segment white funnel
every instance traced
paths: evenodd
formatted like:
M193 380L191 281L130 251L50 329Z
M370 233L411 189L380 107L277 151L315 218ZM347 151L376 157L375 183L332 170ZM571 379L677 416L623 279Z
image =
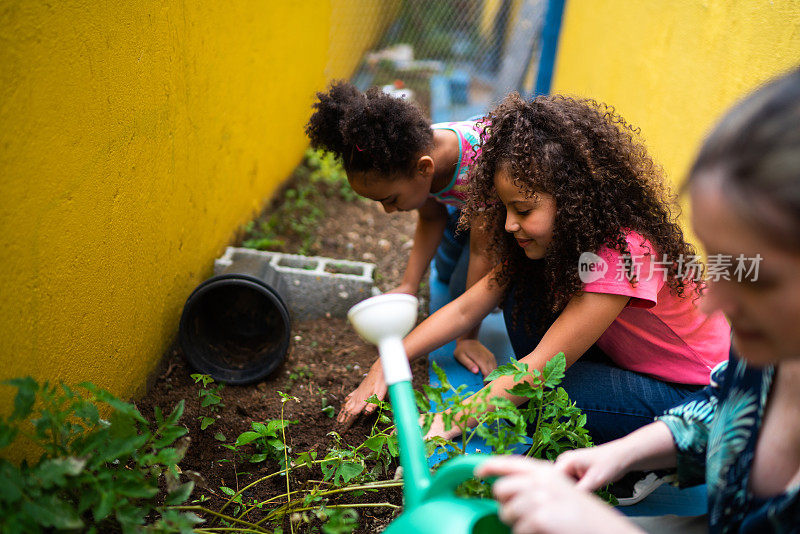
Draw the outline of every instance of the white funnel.
M411 374L406 353L402 344L402 339L416 324L418 302L417 298L407 294L393 293L380 295L364 300L351 308L348 313L348 318L356 331L364 340L378 346L386 384L390 385L404 380L411 381Z

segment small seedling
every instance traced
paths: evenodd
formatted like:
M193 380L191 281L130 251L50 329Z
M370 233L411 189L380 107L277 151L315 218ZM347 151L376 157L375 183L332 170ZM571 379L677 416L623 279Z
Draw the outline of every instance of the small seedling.
M297 367L291 371L287 380L287 389L292 389L296 382L303 380L303 381L307 380L310 381L313 376L310 368L306 365L302 365Z
M201 399L201 407L207 410L206 414L197 418L201 423L201 430L204 430L216 421L216 414L224 405L221 398L221 394L224 384L219 384L213 385L215 380L206 374L191 374L191 378L197 383L203 384L199 391L199 396Z
M296 421L268 420L263 423L259 422L255 422L251 423L251 430L244 432L237 437L235 444L231 445L225 445L225 447L241 452L241 448L246 445L251 444L255 447L255 453L243 455L249 462L254 463L261 462L269 458L283 463L284 459L284 451L286 445L282 438L281 430L290 425L299 423Z
M320 397L321 403L321 410L328 418L333 418L335 414L335 408L328 403L327 393L328 394L327 390L318 387L317 393Z

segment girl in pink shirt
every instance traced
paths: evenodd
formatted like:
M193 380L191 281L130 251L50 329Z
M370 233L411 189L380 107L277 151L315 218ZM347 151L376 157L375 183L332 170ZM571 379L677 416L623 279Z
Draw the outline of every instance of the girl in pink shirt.
M424 321L403 340L410 358L420 357L473 327L499 303L503 308L509 336L518 359L539 370L558 352L564 352L568 369L562 385L587 416L587 427L596 443L620 437L652 421L666 409L681 402L708 383L710 369L728 358L731 331L722 314L706 315L699 310L700 266L677 221L678 208L664 186L661 172L635 137L636 132L612 109L591 101L544 95L527 102L513 93L485 119L492 126L484 133L481 152L471 170L470 193L461 220L480 221L489 237L487 254L497 263L495 269L459 297ZM509 394L514 380L506 375L488 384L490 398L499 395L519 404L525 399ZM438 417L428 434L452 437L462 432L457 427L447 431Z

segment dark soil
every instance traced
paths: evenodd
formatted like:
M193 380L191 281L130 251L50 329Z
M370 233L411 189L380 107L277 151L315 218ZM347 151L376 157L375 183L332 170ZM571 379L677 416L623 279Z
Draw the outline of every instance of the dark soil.
M234 442L239 434L249 430L251 423L280 418L281 401L278 391L295 396L299 402L286 402L284 418L299 422L287 429L287 441L293 454L316 449L321 458L333 443L329 431L342 431L330 416L322 411L324 402L331 405L337 413L345 396L356 387L378 355L376 349L361 341L343 318L324 318L293 325L291 346L285 362L269 377L260 383L244 386L226 386L221 392L223 407L218 413L216 422L203 431L200 427L200 418L208 412L200 406L199 387L190 377L192 371L177 345L165 358L161 372L146 397L136 403L143 414L152 420L154 405L168 411L183 398L186 403L182 422L189 430L191 444L180 466L184 472L195 471L201 475L190 500L198 499L202 495L209 498L203 505L217 511L228 498L219 488L225 486L238 490L258 478L279 470L278 463L270 460L255 464L244 461L222 444ZM416 213L385 214L379 204L360 201L347 202L334 195L326 200L322 208L326 214L318 226L313 253L328 257L377 263L376 285L384 291L397 285L406 263L416 221ZM392 508L359 508L358 533L369 533L381 531L396 513ZM356 498L349 496L336 502L388 502L401 505L402 499L400 488L390 488ZM263 500L286 492L286 478L276 477L254 487L249 497ZM342 435L344 442L354 445L364 442L375 420L374 416L362 418ZM427 368L425 360L418 360L413 366L415 390L427 381ZM319 523L307 525L295 525L295 532L319 531ZM293 236L286 236L284 251L293 252ZM293 472L292 484L301 484L305 475ZM259 517L258 510L247 517L254 523ZM222 442L215 437L221 433L226 441ZM290 532L286 522L283 532ZM312 477L321 478L318 470ZM261 217L267 217L272 207Z

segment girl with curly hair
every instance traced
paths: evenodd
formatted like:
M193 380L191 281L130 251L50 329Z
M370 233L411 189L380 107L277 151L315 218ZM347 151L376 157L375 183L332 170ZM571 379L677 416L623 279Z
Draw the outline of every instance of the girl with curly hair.
M519 360L540 371L553 355L564 352L568 369L562 385L587 417L586 427L596 442L602 443L629 433L706 385L711 369L729 356L730 328L720 312L708 315L698 309L700 285L698 272L685 267L696 257L676 220L677 207L663 183L662 174L635 136L636 132L614 110L590 100L579 100L561 96L541 96L528 101L513 93L485 118L490 125L482 140L482 151L471 172L469 197L462 216L475 218L489 236L488 250L498 267L459 297L426 319L403 341L410 358L421 357L479 323L496 305L502 304L511 343ZM514 384L511 377L502 377L487 385L491 397L502 396L518 404L525 400L508 393ZM429 435L456 436L460 428L444 429L441 417L435 419Z
M492 266L484 255L485 239L477 228L456 233L458 210L466 200L469 168L479 152L480 134L477 121L467 121L431 124L418 107L410 101L389 95L376 86L363 93L348 82L333 82L325 93L318 93L313 113L306 127L312 146L333 152L341 159L352 189L361 196L380 202L386 212L417 210L419 216L413 244L401 284L390 292L416 294L424 273L434 257L438 277L445 283L451 282L451 294L462 292L464 283L468 287L488 273ZM373 394L384 399L387 389L380 364L377 360L359 387L349 395L338 418L341 423L350 424L363 409L370 413L376 406L363 403ZM491 371L496 365L493 355L476 339L476 328L462 333L455 350L455 358L474 373ZM453 274L467 235L469 240L469 258L465 273ZM466 264L462 259L459 269Z
M800 532L800 304L800 68L796 68L764 85L733 107L707 137L691 170L687 184L692 206L692 225L709 254L763 258L757 276L711 279L703 307L721 309L731 322L736 355L715 370L702 398L674 407L652 423L623 438L601 446L564 452L552 463L516 457L497 457L481 465L478 476L501 476L492 489L501 504L500 516L517 534L586 532L586 518L591 518L592 532L625 533L658 532L771 533ZM660 516L626 518L589 493L633 469L676 468L681 487L705 482L708 490L708 514L697 517Z

